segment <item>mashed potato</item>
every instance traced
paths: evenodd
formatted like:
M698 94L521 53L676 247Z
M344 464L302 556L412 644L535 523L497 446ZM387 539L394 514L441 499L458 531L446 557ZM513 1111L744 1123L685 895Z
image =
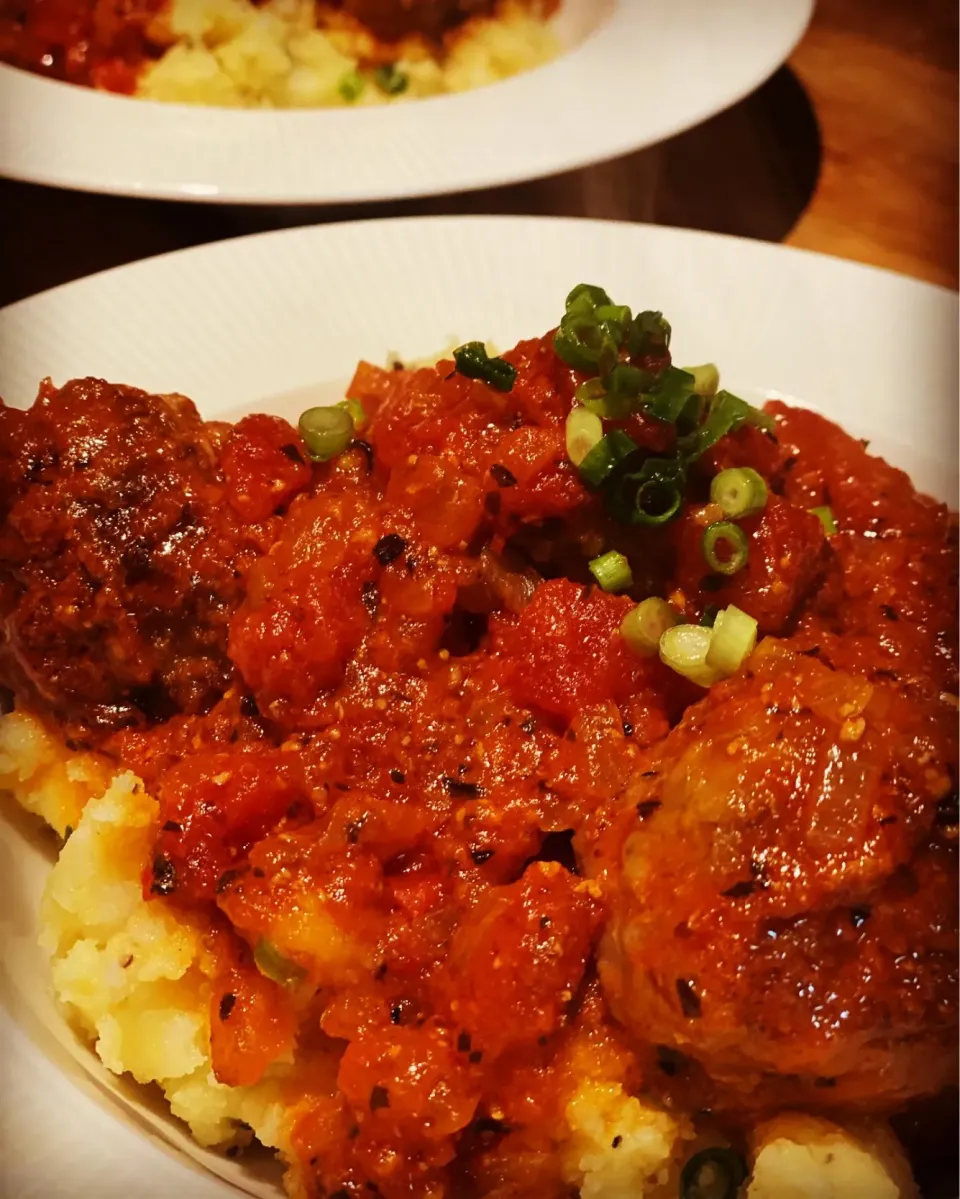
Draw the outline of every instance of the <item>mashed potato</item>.
M392 73L388 77L360 64L369 62L375 51L370 36L348 28L323 30L315 28L313 0L273 0L260 7L247 0L173 0L169 17L172 47L140 76L139 94L150 99L211 105L292 108L381 104L394 99L424 97L481 87L546 62L556 54L556 41L545 23L523 7L506 5L499 19L475 21L468 35L458 38L441 62L430 56L425 46L412 40L405 43Z
M205 948L203 923L157 898L144 902L140 880L150 855L157 805L132 773L114 774L97 755L69 752L33 717L17 712L0 718L0 786L67 838L48 880L40 915L41 943L51 956L52 984L70 1022L87 1036L110 1071L160 1086L173 1112L205 1147L245 1144L252 1136L279 1151L292 1168L288 1181L293 1194L299 1193L295 1165L289 1151L291 1110L285 1105L281 1088L294 1063L278 1061L255 1087L231 1087L216 1082L211 1063L209 1012L214 963ZM586 1076L566 1106L567 1142L559 1147L566 1180L586 1199L671 1199L676 1195L681 1164L701 1145L689 1121L625 1091L617 1080ZM744 1199L917 1199L906 1156L883 1124L846 1129L807 1115L784 1114L759 1126L753 1134L751 1175Z

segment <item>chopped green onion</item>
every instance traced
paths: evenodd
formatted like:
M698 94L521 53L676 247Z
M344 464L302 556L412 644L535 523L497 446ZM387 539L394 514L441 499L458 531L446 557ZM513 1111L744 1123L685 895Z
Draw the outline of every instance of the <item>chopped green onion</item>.
M617 363L603 379L593 378L579 385L576 394L577 400L589 410L606 419L618 420L628 416L638 408L638 402L642 392L652 383L652 376L625 363Z
M660 312L647 310L637 314L632 323L628 335L628 349L632 358L642 358L650 355L663 356L669 348L672 330L669 323Z
M585 483L593 489L600 489L618 467L638 449L636 443L619 429L613 429L601 439L579 464L579 471Z
M669 366L661 372L651 392L644 397L644 407L648 414L665 423L675 424L694 395L693 376L673 366Z
M747 1176L747 1170L743 1158L731 1149L720 1147L711 1147L696 1154L686 1163L681 1173L679 1193L680 1199L736 1199Z
M625 523L652 525L665 524L681 510L685 479L684 464L674 459L652 457L644 461L640 469L623 476L608 493L608 505L615 518Z
M587 456L598 444L604 436L602 422L598 416L582 407L574 406L568 415L565 429L567 454L573 464L579 466Z
M809 510L811 514L817 516L823 526L827 538L837 533L838 527L832 509L828 506L820 506Z
M365 88L366 81L363 75L357 70L353 69L344 74L339 83L338 88L339 95L346 103L353 103L361 96Z
M608 330L619 346L623 344L632 318L631 309L626 305L606 304L597 306L594 314L597 320Z
M731 468L722 471L713 478L710 489L710 497L712 502L718 505L728 518L737 519L758 513L766 506L768 495L766 483L760 474L752 468Z
M554 337L554 350L563 362L579 371L604 373L615 365L619 352L619 346L609 329L596 320L595 313L581 313L577 312L564 317Z
M489 357L486 348L482 342L474 341L465 344L454 351L453 356L457 373L471 379L481 380L497 390L505 393L511 391L517 376L517 369L501 357Z
M340 454L347 446L354 436L354 423L348 411L343 406L310 408L301 414L298 424L299 431L313 461L326 462Z
M746 422L771 432L774 426L772 419L766 414L729 392L721 390L710 400L706 418L692 433L682 439L679 446L681 453L690 461L697 459L727 434L733 432Z
M679 617L676 611L667 601L657 597L649 597L628 612L621 623L619 633L631 650L643 657L651 657L657 655L661 638L664 632L678 623Z
M704 558L710 570L729 576L735 574L746 565L749 554L749 545L747 535L736 525L727 520L710 524L704 531L702 539L702 550ZM718 552L722 547L726 547L725 554L722 558Z
M682 505L682 491L675 483L661 479L650 479L640 485L636 494L633 522L646 525L658 525L667 523L677 515Z
M285 987L293 986L302 981L306 974L302 968L281 955L275 946L268 940L261 938L257 943L254 950L254 962L261 974Z
M380 90L389 95L398 95L407 90L409 83L409 77L397 68L396 64L387 64L377 68L374 74L374 81Z
M565 299L565 308L567 313L580 312L594 312L597 308L611 305L612 301L604 289L595 285L582 283L575 286Z
M629 563L625 556L615 551L611 551L591 560L587 565L602 589L607 592L615 593L627 590L633 585L633 578Z
M367 421L366 413L360 401L349 397L338 403L337 407L345 409L350 416L354 426L354 430L358 431L362 430Z
M659 646L659 656L667 666L701 687L708 688L720 679L720 675L707 665L706 659L713 633L711 629L691 624L680 624L667 629L662 635Z
M706 664L725 678L737 673L756 646L758 625L756 620L734 605L730 605L718 613L714 623L710 645L706 658Z
M705 397L712 397L718 391L720 378L718 369L713 363L697 366L690 366L683 368L686 372L692 375L694 379L694 392L698 395Z

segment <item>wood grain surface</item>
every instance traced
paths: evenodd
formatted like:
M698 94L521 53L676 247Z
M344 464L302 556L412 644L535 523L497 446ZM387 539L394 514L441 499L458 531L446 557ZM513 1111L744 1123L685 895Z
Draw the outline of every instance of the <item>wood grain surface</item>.
M789 243L874 264L956 288L958 280L958 194L957 5L955 0L819 0L814 22L790 63L808 92L820 123L823 161L818 186L810 206L789 238Z
M654 149L588 169L514 187L418 201L326 209L255 209L170 203L74 193L0 180L0 305L101 269L176 249L272 227L365 217L465 212L557 214L657 222L780 241L893 269L952 287L957 287L957 5L955 0L818 0L812 25L789 65L744 102Z

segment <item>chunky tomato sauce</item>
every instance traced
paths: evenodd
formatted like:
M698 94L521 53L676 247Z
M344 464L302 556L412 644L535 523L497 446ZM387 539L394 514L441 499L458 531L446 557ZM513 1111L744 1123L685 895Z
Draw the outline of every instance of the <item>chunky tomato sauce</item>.
M207 922L221 973L209 1000L214 1065L219 1081L244 1086L293 1055L283 1083L301 1184L311 1196L563 1196L564 1106L585 1077L656 1095L736 1139L756 1116L786 1107L845 1113L891 1113L950 1084L956 1072L956 530L953 516L822 416L772 403L773 433L747 424L723 438L695 464L678 519L653 527L624 526L611 516L566 455L564 425L580 376L557 357L549 337L522 343L504 356L518 374L509 393L457 374L451 361L415 371L361 365L349 390L367 416L354 441L330 463L313 463L297 430L276 417L250 416L233 426L201 422L190 402L83 379L58 390L47 382L30 412L0 409L0 674L20 703L141 775L160 808L143 893ZM629 647L617 630L634 601L666 596L690 623L731 602L757 618L763 640L742 670L707 691ZM770 490L765 508L742 522L751 548L746 566L729 577L708 570L701 547L711 476L730 465L756 469ZM594 584L588 562L614 548L633 568L629 594L610 595ZM669 453L675 429L645 414L627 422L640 449ZM811 508L829 504L838 529L831 537Z
M0 61L58 80L123 94L134 94L141 71L176 41L168 19L173 0L0 0ZM406 39L422 39L437 47L472 18L495 15L499 0L326 0L318 6L318 21L367 31L379 44L370 49L376 60L395 58ZM555 0L544 0L539 6L545 16L556 7Z

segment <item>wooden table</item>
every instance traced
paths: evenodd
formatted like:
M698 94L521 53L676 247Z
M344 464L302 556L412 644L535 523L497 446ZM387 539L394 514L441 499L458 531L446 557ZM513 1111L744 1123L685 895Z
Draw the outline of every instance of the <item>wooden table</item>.
M237 209L100 197L0 181L0 305L103 268L159 253L285 223L307 223L361 216L448 212L532 212L647 220L790 243L887 267L950 286L957 286L957 13L953 0L819 0L813 24L789 65L746 101L654 150L548 180L493 191L353 209L289 210Z

